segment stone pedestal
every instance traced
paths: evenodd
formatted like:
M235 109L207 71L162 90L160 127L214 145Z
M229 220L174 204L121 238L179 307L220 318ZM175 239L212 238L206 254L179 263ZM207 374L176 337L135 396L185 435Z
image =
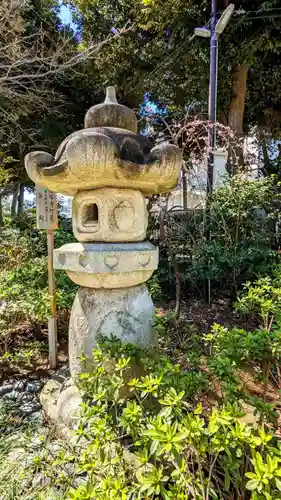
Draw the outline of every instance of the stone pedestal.
M81 370L81 354L83 353L87 359L91 358L92 350L96 347L99 336L104 336L109 338L116 337L125 342L136 344L144 348L154 345L156 340L155 331L153 327L153 320L154 306L145 284L140 286L108 290L103 290L81 287L77 293L72 307L69 330L69 358L70 370L73 377Z
M102 336L115 336L124 341L147 347L155 344L155 333L153 329L153 317L154 307L146 286L142 284L149 279L158 264L158 249L148 242L126 243L79 243L67 244L54 251L54 264L57 269L64 269L72 280L82 287L76 294L71 314L69 333L69 354L70 370L73 377L81 370L81 357L83 353L90 360L92 350L97 346L97 337Z

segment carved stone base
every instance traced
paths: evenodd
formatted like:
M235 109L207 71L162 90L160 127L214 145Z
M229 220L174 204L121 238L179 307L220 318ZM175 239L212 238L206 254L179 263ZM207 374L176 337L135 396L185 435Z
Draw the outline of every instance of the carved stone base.
M70 243L54 250L54 269L64 269L73 282L83 287L88 287L97 289L106 288L106 289L125 288L135 286L145 282L150 278L153 272L158 267L158 249L149 242L126 243Z
M149 347L155 345L156 339L156 335L153 325L154 306L151 298L145 285L140 286L109 290L100 290L82 287L77 293L72 307L69 330L69 357L70 371L73 378L81 369L81 356L84 354L90 360L92 351L97 346L97 338L101 335L109 337L114 336L120 338L122 341L136 344L142 347Z

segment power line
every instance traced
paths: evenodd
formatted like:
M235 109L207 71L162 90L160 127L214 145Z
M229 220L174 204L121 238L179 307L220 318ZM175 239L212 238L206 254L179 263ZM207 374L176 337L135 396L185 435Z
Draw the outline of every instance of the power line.
M280 14L272 15L265 15L253 16L245 15L242 19L246 18L247 19L271 19L280 18L281 16L281 12Z
M259 14L262 12L268 12L277 11L281 11L281 7L275 7L277 8L263 9L262 9L254 11L248 11L248 12L242 9L234 11L233 14L235 16L251 14L257 13Z
M262 11L252 11L247 13L239 14L238 15L236 19L235 18L234 23L241 23L245 18L245 20L266 19L272 19L281 17L281 8L274 9L274 10L279 12L275 14L267 14L265 13L270 11L264 11L263 10L264 14L262 14ZM253 16L254 12L260 15ZM242 17L238 17L238 16L240 16Z

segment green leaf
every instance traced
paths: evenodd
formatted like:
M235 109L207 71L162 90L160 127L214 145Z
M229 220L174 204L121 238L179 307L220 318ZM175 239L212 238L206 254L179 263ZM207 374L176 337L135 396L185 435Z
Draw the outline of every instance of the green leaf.
M142 493L148 490L151 486L151 482L148 484L143 484L140 489L139 491Z
M194 411L194 415L201 415L203 411L203 407L202 403L199 403L195 410Z
M161 409L161 410L158 415L160 416L158 417L169 418L171 416L172 412L172 407L167 406L167 407Z
M153 455L156 451L159 446L159 442L158 440L154 440L154 442L153 440L150 448L150 454Z
M266 500L272 500L272 496L268 493L265 491L263 491L263 495L265 496Z
M252 491L257 489L259 485L259 480L253 479L251 479L251 480L247 482L246 487L247 489Z
M166 489L161 486L160 491L161 489L161 494L164 500L171 500L172 496L172 493L168 492Z
M261 473L264 472L265 468L263 462L261 454L258 451L255 456L255 468L257 471Z
M230 475L228 470L226 470L225 474L224 485L225 483L225 488L228 492L230 485Z
M281 491L281 481L275 477L275 481L277 489L280 491Z
M248 478L253 479L257 479L257 475L255 473L251 472L248 472L244 475Z

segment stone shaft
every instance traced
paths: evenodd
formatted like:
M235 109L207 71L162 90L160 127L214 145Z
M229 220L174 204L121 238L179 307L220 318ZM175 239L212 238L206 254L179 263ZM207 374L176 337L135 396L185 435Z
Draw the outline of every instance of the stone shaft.
M118 338L122 341L136 344L142 347L149 347L154 345L156 339L153 324L154 305L145 285L139 286L113 290L99 290L83 287L78 290L72 307L69 331L69 356L70 370L73 377L82 370L81 356L84 354L89 361L91 358L92 351L97 345L98 336L104 336L110 338L113 336Z

